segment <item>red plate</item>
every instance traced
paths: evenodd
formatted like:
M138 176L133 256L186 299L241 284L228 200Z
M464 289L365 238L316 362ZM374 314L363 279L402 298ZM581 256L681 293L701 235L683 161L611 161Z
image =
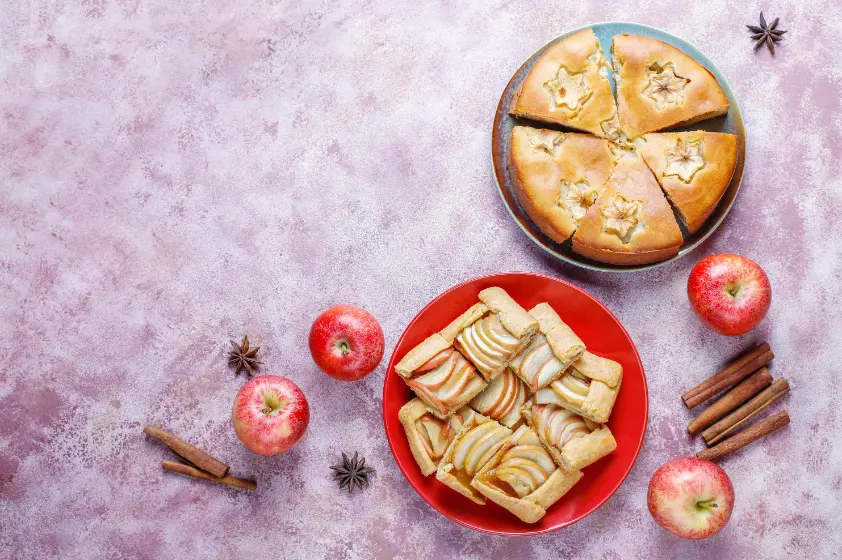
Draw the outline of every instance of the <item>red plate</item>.
M478 278L453 287L436 298L420 311L410 323L399 340L388 366L383 391L383 415L387 439L398 466L411 485L425 501L442 514L460 524L482 532L506 535L526 535L550 532L571 525L595 511L619 488L631 470L642 445L648 421L648 394L644 371L634 343L616 317L594 297L572 284L544 275L529 273L502 273ZM491 286L503 287L526 310L541 302L548 302L594 353L618 362L624 367L622 386L608 424L619 445L611 455L584 469L584 477L570 492L550 508L545 516L536 524L526 524L507 511L489 501L485 506L477 505L436 480L434 473L424 478L411 453L398 414L399 408L414 396L394 369L395 364L411 349L431 334L440 330L467 308L478 301L477 296L481 290Z

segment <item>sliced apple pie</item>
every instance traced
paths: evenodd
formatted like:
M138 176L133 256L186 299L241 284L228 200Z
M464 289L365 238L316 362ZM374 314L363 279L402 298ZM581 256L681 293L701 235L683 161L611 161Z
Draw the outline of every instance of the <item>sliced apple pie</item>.
M683 241L682 235L671 208L649 168L640 157L628 157L619 161L605 187L596 201L588 210L572 240L573 250L586 257L603 262L624 265L644 264L664 260L677 254Z
M686 125L727 113L730 107L727 97L713 75L701 64L677 48L664 42L647 37L624 34L613 37L612 49L620 126L629 139L643 134L678 125Z
M696 232L710 216L728 187L736 166L738 151L737 137L731 134L701 131L645 134L636 144L639 151L670 200L675 206L688 229L692 233Z
M585 346L581 340L561 319L552 307L547 303L540 303L528 312L538 321L539 331L525 349L513 359L509 366L534 392L547 386L562 375L571 364L583 354Z
M583 474L580 470L563 471L559 469L535 432L527 426L521 426L504 444L494 457L481 468L472 480L472 486L484 496L511 512L526 523L535 523L545 515L548 508L563 496L582 478Z
M472 412L448 447L438 466L436 477L440 481L476 503L483 504L487 501L470 483L479 470L500 450L513 431L497 422L475 412Z
M439 334L470 360L488 382L503 371L511 359L527 345L538 327L537 321L533 318L502 289L498 287L490 287L481 291L478 296L481 302L473 306L443 329Z
M425 403L420 398L413 398L400 409L398 416L404 428L412 454L420 468L423 475L427 476L435 471L448 446L462 426L463 422L471 413L470 408L464 407L444 420L433 415Z
M529 400L520 411L529 425L534 429L559 466L566 471L582 469L614 451L616 447L616 441L608 428L594 423L569 410L553 404L540 404Z
M557 243L562 243L571 236L589 207L596 199L613 169L613 155L607 140L584 134L566 133L515 125L512 131L511 146L508 156L508 166L518 200L530 218L544 234Z
M580 358L573 362L560 378L554 381L547 387L537 391L533 401L538 404L552 404L563 407L596 423L602 424L608 421L619 391L622 374L622 367L619 363L585 352Z
M608 78L610 67L592 30L586 29L563 39L548 48L535 64L512 97L511 112L515 116L564 125L574 129L592 133L600 136L604 135L603 124L610 121L616 113L616 106Z
M499 422L509 428L514 428L521 420L520 409L527 399L529 394L526 386L514 373L507 368L490 382L486 388L470 402L470 407L483 415Z
M433 334L407 353L395 367L397 373L403 377L408 386L429 406L433 414L441 418L445 418L465 405L486 387L486 382L473 365L441 335Z

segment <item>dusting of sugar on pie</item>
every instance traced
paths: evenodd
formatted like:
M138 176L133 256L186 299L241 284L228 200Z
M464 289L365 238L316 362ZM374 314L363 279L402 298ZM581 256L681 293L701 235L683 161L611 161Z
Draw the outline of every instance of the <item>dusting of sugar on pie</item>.
M662 109L671 104L678 105L684 103L684 96L683 92L690 80L684 78L677 75L672 62L662 66L656 63L649 67L647 71L649 82L643 93L655 102L658 109Z
M607 233L615 234L621 239L623 243L628 243L632 233L639 224L639 213L643 206L643 201L639 200L628 200L620 194L614 194L607 205L600 207L600 212L603 219L603 230Z
M592 95L592 89L586 84L584 73L571 73L563 65L559 67L556 77L545 83L544 87L549 91L552 105L556 108L561 108L565 107L575 115L579 112L585 103Z
M675 146L665 151L665 157L667 164L663 173L663 177L672 176L678 177L682 181L686 183L691 183L694 175L706 165L701 153L701 140L693 142L685 142L682 138L678 138Z

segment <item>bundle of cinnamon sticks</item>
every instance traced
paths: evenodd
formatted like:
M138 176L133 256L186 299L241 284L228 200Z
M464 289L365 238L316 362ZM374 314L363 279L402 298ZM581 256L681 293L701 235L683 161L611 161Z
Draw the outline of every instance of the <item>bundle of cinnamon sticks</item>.
M250 490L256 489L256 482L231 476L228 474L229 466L223 462L186 441L160 428L152 426L146 426L143 431L148 435L162 442L180 457L181 461L164 460L161 465L164 470L218 483Z
M714 461L778 430L789 423L790 419L786 411L779 412L751 425L740 431L753 418L789 392L789 384L785 378L774 380L766 367L775 356L765 341L748 351L715 375L684 393L682 399L686 406L692 409L714 397L720 395L711 405L688 424L688 432L694 435L700 432L708 447L698 452L697 457Z

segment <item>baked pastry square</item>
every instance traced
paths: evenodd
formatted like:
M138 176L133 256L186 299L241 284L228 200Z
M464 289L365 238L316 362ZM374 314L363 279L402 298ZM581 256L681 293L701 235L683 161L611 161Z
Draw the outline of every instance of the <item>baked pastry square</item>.
M493 379L483 391L471 400L470 407L483 415L499 422L505 426L512 429L521 422L520 409L528 398L529 393L525 384L512 371L507 368L503 372Z
M533 428L552 456L556 463L565 471L582 469L614 451L616 447L616 441L608 428L594 423L564 408L551 404L539 404L529 400L520 411L529 425Z
M670 200L676 208L690 233L696 232L704 223L716 207L729 185L736 166L738 148L737 137L731 134L701 131L644 134L636 143L637 148Z
M573 234L587 210L596 199L611 174L614 165L609 141L589 135L515 126L512 131L507 165L514 187L516 197L530 218L546 236L558 243L562 243Z
M596 423L602 424L608 421L619 391L622 374L622 366L618 363L587 352L572 364L561 377L535 393L534 402L538 404L552 404L563 407Z
M588 210L572 240L572 247L575 252L598 261L621 265L630 265L650 263L667 259L677 254L684 240L671 208L652 173L641 158L634 156L621 159L597 200Z
M395 367L398 374L403 377L408 386L421 398L435 416L445 418L468 403L471 399L485 388L486 382L477 372L476 368L440 334L433 334L407 353Z
M526 523L535 523L545 515L548 508L568 492L584 475L579 469L566 472L559 469L535 432L527 426L521 426L506 442L498 452L476 475L471 483L481 494L509 511Z
M500 449L512 434L512 430L473 411L448 447L438 466L436 476L438 480L476 503L485 504L486 498L470 484L474 477L480 470Z
M538 327L537 321L532 317L502 289L498 287L490 287L481 291L478 296L481 302L473 306L438 333L470 360L488 382L502 372L514 356L528 344Z
M533 392L547 386L562 375L569 366L585 352L585 345L573 331L562 320L548 303L540 303L528 312L538 321L539 331L525 349L512 360L509 366L529 387Z
M464 407L444 420L431 413L425 402L418 398L414 398L405 404L399 411L398 417L405 431L411 452L423 475L427 476L436 471L438 465L447 448L471 412L470 408Z
M585 29L559 41L548 49L537 61L512 97L511 112L514 116L564 125L574 129L603 136L603 123L609 122L616 113L616 106L608 78L610 67L592 30Z
M620 126L625 134L632 139L645 133L679 125L686 125L710 118L726 114L730 107L727 97L713 75L701 64L677 48L661 41L641 36L624 34L613 37L612 49Z

